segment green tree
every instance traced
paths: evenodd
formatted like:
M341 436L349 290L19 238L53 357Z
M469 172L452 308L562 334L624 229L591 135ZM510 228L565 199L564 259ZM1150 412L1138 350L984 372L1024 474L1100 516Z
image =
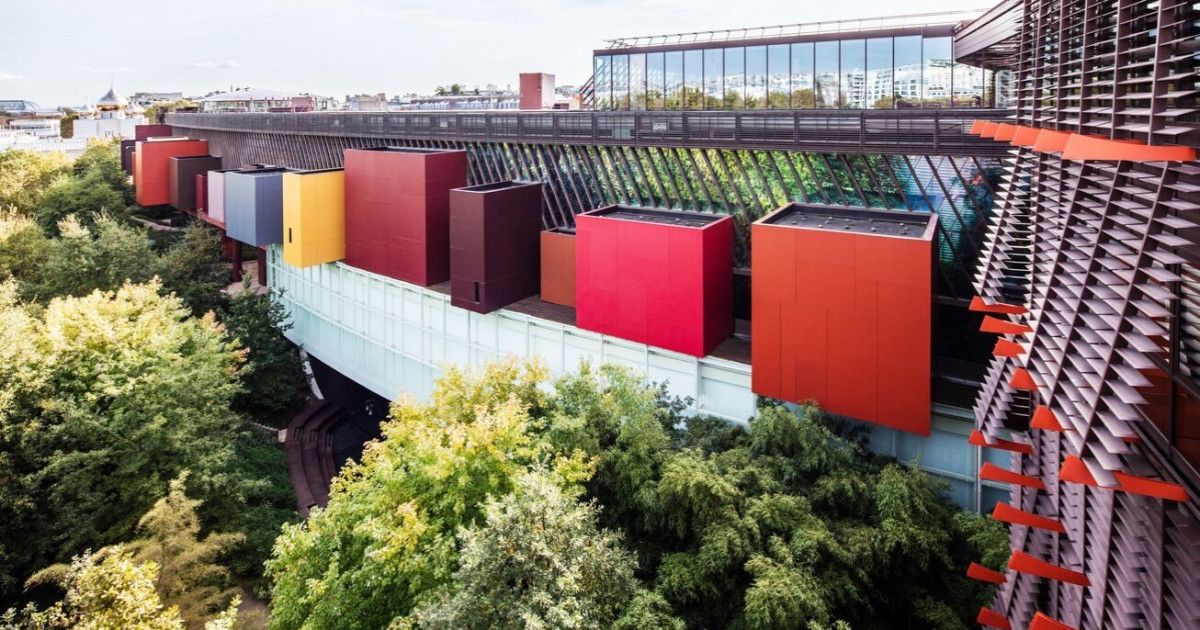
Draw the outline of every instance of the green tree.
M81 176L61 175L52 181L41 196L33 212L34 217L43 230L52 235L58 233L58 224L69 216L74 216L86 224L91 224L93 217L101 214L122 212L126 206L123 193L111 185L100 172L90 171Z
M165 115L170 112L185 108L193 108L199 106L196 102L186 98L162 103L154 103L145 109L145 116L147 121L152 124L160 123Z
M487 497L511 493L517 479L545 450L532 431L531 414L540 413L545 399L537 384L546 378L544 367L506 362L488 366L475 376L450 367L439 380L428 404L402 398L392 406L390 419L382 425L383 439L366 450L362 462L346 466L334 481L327 508L315 510L304 526L286 526L266 567L272 580L272 626L278 628L378 628L404 616L452 578L457 556L455 535L459 528L482 523ZM587 474L582 462L561 463L556 474L575 481Z
M185 490L186 471L170 483L169 491L139 521L141 536L127 546L136 561L142 564L153 562L159 569L155 585L156 592L166 606L177 609L187 627L198 628L210 617L226 608L239 593L228 570L219 560L244 542L243 534L211 532L202 537L198 509L202 502L187 497Z
M228 284L229 268L221 259L221 241L214 229L199 221L193 221L184 230L182 239L175 243L161 256L158 266L158 273L164 287L179 297L195 315L200 316L209 311L218 311L224 308L227 301L222 289Z
M158 295L158 284L126 285L114 292L96 292L80 297L52 298L44 308L28 309L17 304L15 284L8 282L0 292L0 465L0 564L0 594L11 593L31 571L87 549L127 540L137 527L137 518L161 496L167 480L190 468L189 487L203 503L202 526L220 531L243 531L257 514L278 512L263 487L277 482L263 477L235 458L238 444L246 439L246 430L229 406L239 387L236 378L241 356L213 318L193 319L177 298ZM242 552L261 557L262 550ZM272 461L282 467L282 454Z
M82 224L71 215L58 224L59 237L47 241L42 260L28 277L13 274L22 285L22 295L41 302L60 296L82 296L96 290L109 291L118 289L127 282L139 283L148 281L154 276L157 260L143 229L127 225L108 215L93 216L91 227Z
M76 177L83 178L90 176L94 176L104 181L113 189L121 193L126 206L134 204L134 191L127 176L121 167L120 145L117 139L107 140L91 139L81 156L76 158L72 164L72 172Z
M117 629L144 630L184 630L186 624L175 606L164 607L154 586L161 578L158 565L153 562L139 562L124 548L117 546L94 554L88 552L75 558L62 575L61 583L66 592L65 598L40 612L31 606L20 612L9 610L0 619L0 628L38 630L113 630ZM202 626L206 630L232 630L240 600L236 595L226 608Z
M635 559L621 546L619 534L596 528L596 506L579 502L546 473L534 472L519 477L515 491L502 498L488 500L484 523L461 532L461 557L451 596L415 614L418 626L425 628L608 628L639 585L634 575Z
M27 215L33 213L45 190L58 176L67 172L68 162L64 153L38 153L22 150L9 150L0 152L0 211L12 211Z
M75 120L78 120L79 116L78 112L70 107L63 110L63 115L60 120L60 137L67 139L72 138L74 128L73 124Z
M304 379L298 350L283 334L290 326L285 308L278 301L251 291L243 291L230 300L226 312L220 317L231 337L246 348L245 363L240 373L243 390L235 400L237 406L263 417L275 417L288 409Z

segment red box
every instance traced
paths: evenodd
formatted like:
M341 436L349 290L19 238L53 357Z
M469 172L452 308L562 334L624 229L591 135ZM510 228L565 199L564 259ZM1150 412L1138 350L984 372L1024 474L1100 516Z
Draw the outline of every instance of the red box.
M173 135L173 129L171 125L161 124L143 124L141 125L135 125L135 141L139 141L146 140L153 137L169 137Z
M182 137L178 138L159 138L136 142L134 182L137 203L142 206L152 206L170 203L170 158L175 157L208 155L208 142L204 140L195 140Z
M752 390L758 394L797 403L812 400L831 413L928 436L931 422L931 377L933 244L937 215L791 204L751 225L752 278Z
M537 110L553 108L555 99L555 75L544 73L520 73L519 78L519 110Z
M733 223L731 216L701 213L654 210L621 206L608 206L576 216L576 320L578 327L696 356L704 356L732 334L732 269Z
M428 286L449 280L449 198L451 189L463 187L467 181L467 157L464 151L399 147L379 147L366 149L346 149L344 153L346 263L361 269L423 286Z
M207 214L207 174L197 174L195 177L195 188L196 210L202 216Z

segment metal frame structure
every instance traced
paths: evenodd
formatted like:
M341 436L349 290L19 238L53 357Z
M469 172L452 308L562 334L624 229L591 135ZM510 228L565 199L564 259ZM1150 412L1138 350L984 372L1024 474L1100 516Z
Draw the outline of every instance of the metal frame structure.
M1015 523L1010 530L1014 555L991 612L1022 628L1040 611L1073 628L1194 628L1200 618L1200 477L1194 467L1200 459L1200 169L1196 161L1137 161L1139 149L1162 144L1200 145L1196 45L1200 12L1195 4L1182 1L1017 0L1004 3L989 20L1004 27L992 31L990 44L971 53L976 60L1017 71L1016 125L1109 140L1126 159L1065 159L1065 152L1029 146L1011 150L975 286L1002 337L976 405L981 444L1012 451L1012 470L1039 484L1013 484L1012 506L1058 525L1060 530ZM1027 556L1053 566L1030 570Z
M586 145L758 149L901 155L942 155L992 157L1004 156L1004 149L967 133L974 119L1000 119L1011 115L1011 110L916 109L912 110L788 110L672 111L435 112L340 112L245 114L217 114L173 113L166 116L169 124L190 130L233 131L286 134L348 136L423 140Z

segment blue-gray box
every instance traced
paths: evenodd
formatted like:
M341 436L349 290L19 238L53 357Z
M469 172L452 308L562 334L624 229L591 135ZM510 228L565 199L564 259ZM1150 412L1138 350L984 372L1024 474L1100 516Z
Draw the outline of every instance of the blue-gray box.
M282 243L283 228L282 195L282 175L286 169L271 169L250 171L231 171L224 174L225 189L224 194L227 236L237 241L256 246L262 246Z

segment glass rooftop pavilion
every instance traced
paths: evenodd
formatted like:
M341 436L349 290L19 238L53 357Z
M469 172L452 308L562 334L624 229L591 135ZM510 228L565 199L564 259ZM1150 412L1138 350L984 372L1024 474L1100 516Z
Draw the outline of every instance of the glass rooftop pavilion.
M593 51L594 110L824 109L965 108L996 106L992 72L954 62L953 33L956 27L980 15L983 11L972 11L676 34L608 40L608 48Z

